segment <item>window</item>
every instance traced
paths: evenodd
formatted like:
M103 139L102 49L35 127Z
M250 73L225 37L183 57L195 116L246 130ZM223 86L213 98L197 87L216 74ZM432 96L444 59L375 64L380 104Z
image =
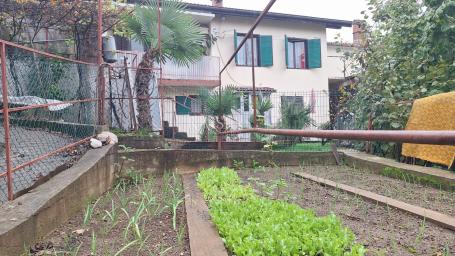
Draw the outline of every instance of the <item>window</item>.
M307 39L289 38L285 35L285 46L286 52L285 52L287 68L292 69L310 69L321 68L321 44L320 39Z
M190 96L191 100L191 114L202 114L203 112L203 107L202 102L199 96L195 95L192 95Z
M177 96L175 97L176 105L176 114L179 115L198 115L202 114L204 110L202 102L198 95L191 95L189 96Z
M252 42L253 40L254 47L254 65L259 67L258 62L259 57L258 40L258 36L256 35L255 34L253 39L254 40L248 39L238 53L236 57L237 61L237 65L242 66L252 66ZM237 34L236 41L237 39L237 44L235 45L239 45L245 37L245 35L243 34Z
M252 41L250 37L242 47L235 58L237 66L252 66L253 61L252 50L252 43L254 50L254 62L255 66L260 67L268 67L273 66L273 47L272 36L258 35L254 35ZM236 49L238 45L242 42L245 37L245 34L239 34L236 32L234 32L234 48Z
M250 109L250 94L247 92L241 92L237 94L237 96L235 104L235 108L237 111L241 111L248 112Z
M307 59L306 51L307 53L306 46L306 40L302 40L292 39L294 40L289 39L287 45L288 43L288 50L287 54L288 62L288 68L295 69L307 69L307 62L306 57Z
M250 104L249 100L250 98L248 93L244 93L243 96L243 111L248 112L250 109Z

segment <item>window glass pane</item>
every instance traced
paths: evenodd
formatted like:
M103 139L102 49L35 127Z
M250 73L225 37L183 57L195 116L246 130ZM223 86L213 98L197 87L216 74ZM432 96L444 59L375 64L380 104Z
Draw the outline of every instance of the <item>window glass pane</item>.
M240 50L237 55L237 61L239 65L246 65L245 50L245 44ZM243 40L244 36L237 35L237 45L240 45L241 41Z
M185 96L175 96L176 105L176 109L177 115L186 115L190 113L191 105L191 101Z
M244 93L243 96L243 105L244 111L249 111L249 95L248 93Z
M253 42L254 46L254 65L257 66L258 66L258 55L259 51L258 46L258 38L254 38ZM250 42L250 46L251 48L251 44ZM251 38L250 41L251 43ZM250 58L251 60L251 55Z
M305 46L305 42L296 42L294 43L295 47L295 60L296 68L305 68L306 66Z
M250 60L252 59L251 56L251 40L247 40L245 44L244 45L244 51L245 57L247 61L246 60L246 65L251 66L252 61Z
M251 42L251 39L248 39L237 54L237 61L238 65L252 66ZM255 56L254 54L255 65L258 66L258 51L259 53L258 44L258 38L254 38L253 43L254 41L254 46ZM239 46L241 42L244 38L244 35L238 35L237 38L237 43Z
M241 94L236 94L235 103L235 109L239 111L240 111L241 107Z
M295 63L294 52L294 43L292 42L288 42L288 60L289 68L295 68L295 64L293 63Z
M196 95L192 95L187 99L190 100L191 100L191 113L196 114L201 114L202 112L202 103L200 97Z

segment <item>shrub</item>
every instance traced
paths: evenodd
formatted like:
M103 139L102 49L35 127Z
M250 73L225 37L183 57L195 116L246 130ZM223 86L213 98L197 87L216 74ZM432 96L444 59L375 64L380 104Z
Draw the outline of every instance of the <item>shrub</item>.
M209 203L210 215L224 241L227 248L236 255L364 255L365 251L362 245L355 243L355 237L351 230L342 226L340 220L333 214L323 217L318 217L310 210L303 209L295 204L263 198L256 195L251 187L241 185L240 179L235 171L227 168L217 169L213 168L201 171L197 179L199 188L203 191L204 196Z

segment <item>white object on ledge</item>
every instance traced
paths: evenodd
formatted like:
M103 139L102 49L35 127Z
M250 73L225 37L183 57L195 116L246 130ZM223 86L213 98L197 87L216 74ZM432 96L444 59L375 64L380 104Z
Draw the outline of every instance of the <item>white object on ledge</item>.
M90 140L90 146L95 149L98 148L102 147L102 142L96 139L92 138Z

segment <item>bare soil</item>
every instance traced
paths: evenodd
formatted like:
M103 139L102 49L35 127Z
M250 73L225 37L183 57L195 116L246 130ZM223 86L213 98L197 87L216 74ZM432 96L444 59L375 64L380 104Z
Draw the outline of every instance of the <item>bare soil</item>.
M256 189L258 194L275 199L286 200L297 204L306 209L313 209L316 214L322 216L333 213L341 219L343 223L355 233L357 240L367 248L367 255L429 255L436 256L451 255L455 253L455 232L425 221L406 213L388 207L377 205L341 191L325 187L314 182L295 177L290 173L297 170L290 168L259 168L257 169L247 169L238 171L245 184L250 184ZM286 187L282 188L273 187L281 179L285 180ZM310 169L314 167L306 167Z
M183 190L180 178L176 175L167 175L163 176L148 177L138 183L137 176L124 179L126 186L117 184L116 188L110 191L96 201L87 205L95 206L88 224L84 225L85 211L73 217L66 223L62 225L40 242L31 247L29 255L156 255L180 256L190 255L190 251L185 209L183 201ZM150 198L149 205L140 218L139 227L142 232L142 239L138 239L134 232L134 224L130 224L142 201L148 201L144 198ZM173 228L173 216L171 202L175 191L181 201L176 212L176 229ZM116 213L118 217L115 222L109 217L107 212ZM148 197L144 196L144 192L148 193ZM116 210L112 211L112 203Z
M303 166L294 170L301 171L323 178L369 191L405 202L422 207L447 214L455 217L455 191L446 191L442 189L438 189L428 186L397 179L391 178L374 173L370 171L342 166L315 166L311 167Z

